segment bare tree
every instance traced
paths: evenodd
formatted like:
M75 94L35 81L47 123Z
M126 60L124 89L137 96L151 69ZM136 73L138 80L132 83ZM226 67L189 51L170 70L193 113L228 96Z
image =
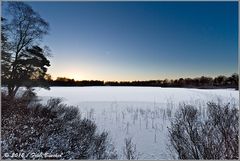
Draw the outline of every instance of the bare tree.
M7 38L7 33L6 29L7 31L6 19L2 17L1 18L1 74L2 78L6 78L9 74L10 76L9 70L11 66L11 55L8 50L9 50L9 45L10 45Z
M30 6L22 2L7 2L7 10L8 16L10 23L5 24L7 39L9 45L7 50L10 55L10 65L8 69L8 74L3 75L2 79L6 81L3 82L6 83L8 87L8 95L14 97L19 87L19 85L23 85L19 78L19 66L22 66L18 63L22 62L22 56L26 54L30 49L36 49L37 45L39 50L35 51L36 52L31 54L33 59L37 52L38 57L40 54L42 59L37 62L39 62L44 59L45 60L46 51L40 48L38 44L42 37L48 33L49 28L49 24L45 20L41 18L39 14L34 11ZM48 63L42 64L41 68L45 66L50 66L49 61ZM25 65L32 62L29 60L25 62ZM35 69L32 73L39 73ZM44 70L43 74L47 72L45 68ZM39 65L35 65L35 67L39 67ZM36 69L39 70L39 68ZM34 59L37 60L39 59Z

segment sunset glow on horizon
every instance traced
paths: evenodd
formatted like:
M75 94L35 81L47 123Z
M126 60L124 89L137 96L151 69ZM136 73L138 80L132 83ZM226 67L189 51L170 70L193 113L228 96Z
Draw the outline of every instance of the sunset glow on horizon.
M174 79L184 77L191 77L208 76L213 77L219 75L230 75L238 71L237 67L238 61L238 2L26 2L46 20L50 25L50 34L44 38L42 44L47 45L51 48L53 57L50 58L51 65L48 70L54 80L58 77L65 77L77 80L129 81L142 80Z

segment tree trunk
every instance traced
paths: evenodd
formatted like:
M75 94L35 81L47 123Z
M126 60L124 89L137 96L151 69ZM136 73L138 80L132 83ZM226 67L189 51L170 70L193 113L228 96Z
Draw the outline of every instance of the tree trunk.
M10 98L14 98L15 97L13 93L13 89L14 87L12 85L8 84L8 95Z
M8 88L8 95L10 98L14 98L17 92L20 87L21 86L17 86L11 85L9 83Z

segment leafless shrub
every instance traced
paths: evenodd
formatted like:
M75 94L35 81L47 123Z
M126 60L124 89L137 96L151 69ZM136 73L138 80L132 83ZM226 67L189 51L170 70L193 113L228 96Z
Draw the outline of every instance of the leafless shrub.
M238 159L238 130L238 108L234 105L230 106L230 104L223 105L210 102L207 109L208 113L207 117L204 121L201 116L200 118L200 113L195 107L187 105L183 105L176 113L175 118L172 122L169 131L170 141L173 148L177 153L179 159Z
M208 119L205 123L205 126L208 126L207 130L203 132L208 133L209 137L208 140L210 139L215 141L215 142L211 144L215 146L212 147L217 147L219 146L220 151L216 151L218 154L220 158L231 159L238 159L239 155L238 151L239 145L239 111L236 105L231 106L230 104L223 105L212 103L208 103ZM207 145L204 146L207 152ZM210 154L213 155L214 157L214 154ZM214 150L214 148L211 149Z
M97 128L95 123L87 119L81 119L78 110L78 108L65 105L61 103L60 99L52 99L48 101L47 105L37 104L36 106L28 108L26 101L21 99L9 101L8 97L2 94L2 103L3 109L11 109L11 111L7 110L3 110L2 117L1 146L1 154L4 159L116 159L117 156L113 146L109 140L106 132L101 133L97 132ZM5 153L11 154L14 153L21 153L30 154L34 153L38 154L42 153L55 154L61 155L60 158L51 158L31 157L31 155L17 156L13 158L4 156Z
M103 132L103 134L102 132L100 136L95 139L94 145L93 156L95 156L91 159L115 159L117 158L117 154L113 145L109 142L108 138L108 134L107 132Z
M133 145L132 138L125 138L124 143L125 141L125 145L123 149L123 153L126 159L130 160L137 159L137 155L136 146L134 143Z

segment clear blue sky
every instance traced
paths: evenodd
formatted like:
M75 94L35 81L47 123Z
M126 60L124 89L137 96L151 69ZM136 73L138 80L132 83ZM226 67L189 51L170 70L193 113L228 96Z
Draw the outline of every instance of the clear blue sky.
M51 48L53 55L49 72L55 78L58 76L64 76L80 80L86 79L103 80L143 80L188 77L204 76L229 75L237 71L238 47L238 6L237 2L26 2L45 19L50 23L50 35L46 36L42 42Z

